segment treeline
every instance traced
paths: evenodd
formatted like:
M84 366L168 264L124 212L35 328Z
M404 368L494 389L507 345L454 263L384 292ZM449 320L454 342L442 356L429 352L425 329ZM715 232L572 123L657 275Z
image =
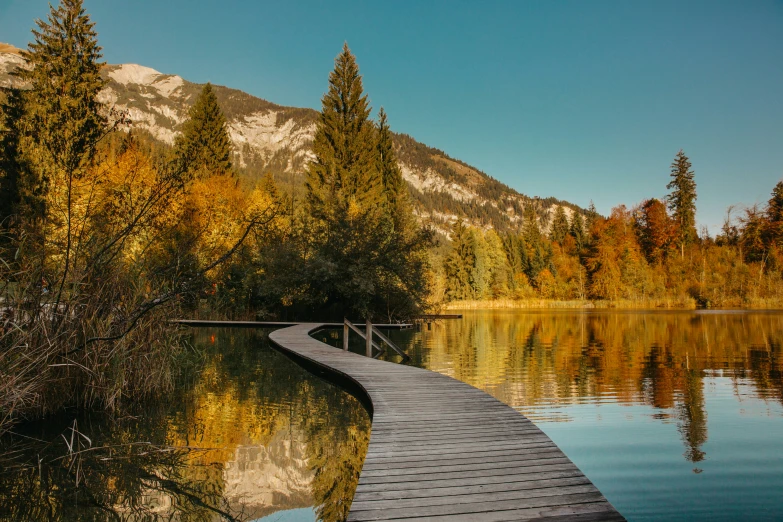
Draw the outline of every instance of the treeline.
M13 422L70 407L116 409L172 389L186 345L172 319L207 314L212 317L364 318L403 319L421 310L428 295L428 233L417 224L395 155L385 112L373 121L356 63L347 46L337 58L315 136L315 161L308 166L306 192L299 201L281 191L272 177L250 178L234 165L226 121L214 89L208 84L201 90L173 147L162 145L146 134L134 132L127 116L98 101L106 82L99 74L103 65L94 25L78 0L62 0L38 26L24 58L30 66L14 72L23 88L3 90L0 102L0 413L0 435Z
M783 256L783 181L776 185L766 207L749 207L739 219L731 219L731 208L720 234L713 239L704 231L698 236L695 221L696 186L689 158L680 150L671 167L670 193L665 200L649 199L631 209L622 205L614 208L608 217L599 216L591 207L584 220L578 212L569 217L560 206L545 230L533 209L526 209L521 230L504 233L467 227L460 220L452 226L451 245L442 256L436 286L444 301L489 300L507 299L523 305L525 301L537 302L542 299L565 301L603 300L607 306L726 307L730 306L775 307L783 305Z
M17 420L43 415L67 407L119 409L136 400L170 391L177 376L177 361L186 350L178 328L169 321L195 307L214 282L228 278L229 260L242 250L256 249L281 212L281 199L265 184L239 186L232 171L225 123L210 86L205 87L175 148L163 147L143 136L128 132L128 117L97 101L106 81L100 76L101 52L94 25L78 0L63 0L33 32L35 39L23 56L31 66L14 72L23 88L4 91L0 116L0 380L0 433Z

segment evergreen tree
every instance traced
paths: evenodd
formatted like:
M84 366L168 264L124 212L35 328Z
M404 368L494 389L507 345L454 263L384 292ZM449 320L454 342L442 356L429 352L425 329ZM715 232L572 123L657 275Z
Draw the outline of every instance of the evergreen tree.
M686 245L691 243L698 237L695 225L696 199L696 184L694 180L694 173L691 169L692 164L681 149L677 154L671 166L671 180L666 187L672 191L668 197L668 206L675 224L677 242L680 246L681 257L684 257L684 249Z
M569 232L569 225L567 216L563 207L562 206L558 206L555 212L550 232L550 239L561 244Z
M569 234L574 238L576 245L577 253L580 252L585 245L586 238L584 223L581 213L574 212L571 221L569 229Z
M24 114L24 97L28 91L13 90L7 93L7 100L0 108L0 229L7 230L12 226L11 219L19 210L20 202L20 183L25 172L29 172L29 167L25 165L20 152L21 124Z
M384 309L390 321L395 309L398 314L409 315L417 312L426 295L426 271L428 267L427 247L431 244L432 234L430 230L421 228L414 217L407 184L402 175L394 149L392 136L386 113L382 107L379 112L376 139L376 164L383 186L383 194L386 205L386 215L384 221L392 224L391 237L382 255L385 270L379 283L379 290L374 297L373 308Z
M381 108L378 115L377 152L377 168L383 183L385 196L397 228L404 226L400 221L410 215L408 191L394 152L392 136L386 112Z
M316 159L308 165L306 184L308 209L313 217L326 223L340 223L351 209L351 214L360 215L374 214L380 205L384 207L383 182L377 168L376 128L369 118L371 110L366 96L363 91L362 79L354 56L346 44L335 60L335 68L329 76L329 89L322 99L322 109L314 140L313 149ZM332 227L329 231L340 233L339 227Z
M525 208L523 214L523 236L528 248L532 250L541 242L541 232L538 221L538 217L535 208L529 203Z
M446 289L447 297L451 300L460 300L473 299L475 295L472 283L474 278L474 272L476 260L475 244L469 230L460 218L454 225L451 232L451 249L444 261L444 269L446 277Z
M775 185L766 209L766 217L768 222L767 233L767 242L771 245L775 245L779 247L783 246L783 180Z
M45 210L45 197L50 185L58 180L69 188L74 180L82 175L91 160L95 145L108 129L97 96L105 84L99 73L104 63L100 61L101 53L93 23L82 7L82 0L62 0L57 8L51 7L47 21L35 20L38 28L33 30L34 40L22 54L30 67L16 69L14 74L31 88L25 92L12 94L3 110L7 123L3 139L5 157L3 161L4 197L12 200L3 203L4 212L25 212L29 218L43 218ZM26 203L22 209L18 205L22 202Z
M190 172L199 172L203 175L218 174L225 174L231 172L231 144L226 121L211 84L207 83L203 88L189 112L189 118L183 126L182 133L176 143L178 156Z
M366 317L373 314L373 303L381 294L387 274L385 254L391 251L393 226L384 192L383 178L379 172L377 132L375 124L369 119L370 108L355 58L346 44L335 60L335 68L329 76L329 89L322 99L322 110L314 139L313 150L315 158L308 166L306 182L306 208L311 221L310 233L315 253L309 267L310 293L317 302L342 309L343 313L354 312Z

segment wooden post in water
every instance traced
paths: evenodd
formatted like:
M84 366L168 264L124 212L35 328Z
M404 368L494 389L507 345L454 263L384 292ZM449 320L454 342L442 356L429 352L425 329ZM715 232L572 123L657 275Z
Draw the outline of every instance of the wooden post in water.
M365 329L366 335L366 356L372 358L372 340L373 336L371 319L370 321L369 317L366 321L366 331Z
M343 331L343 351L348 351L349 341L349 327L344 318Z

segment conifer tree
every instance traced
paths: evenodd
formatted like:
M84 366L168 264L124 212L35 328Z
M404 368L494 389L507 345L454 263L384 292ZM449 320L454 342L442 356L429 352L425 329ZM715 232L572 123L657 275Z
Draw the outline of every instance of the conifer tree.
M370 109L367 97L363 92L362 79L354 56L346 44L335 60L335 67L329 77L329 89L322 99L322 108L313 144L314 160L308 165L306 183L306 207L311 221L309 230L316 252L309 267L313 298L322 303L345 306L346 312L353 311L365 316L372 315L372 301L380 295L385 276L384 255L392 244L393 225L389 216L383 181L378 169L378 147L375 124L369 119Z
M677 242L680 246L681 257L684 257L684 249L686 245L691 243L696 239L697 235L695 224L696 200L696 184L694 180L694 173L691 169L692 164L681 149L677 154L671 166L671 180L666 187L672 191L668 197L668 206L675 223Z
M27 203L23 211L39 218L43 217L45 195L54 178L60 178L69 188L74 178L80 177L90 162L95 146L107 129L107 122L96 97L105 84L99 73L104 63L100 61L101 53L93 23L82 7L82 0L62 0L57 8L51 7L47 21L35 20L38 28L33 30L34 40L22 54L30 67L17 69L14 73L20 80L30 86L29 91L12 95L3 111L11 120L6 131L11 135L3 139L13 141L17 159L12 162L5 162L6 171L4 175L17 201L9 206L15 206L22 201Z
M197 172L213 174L225 174L231 172L231 144L226 121L211 84L207 83L203 88L189 112L189 119L185 122L181 136L177 139L177 152L180 159L190 172Z
M574 239L576 244L577 252L581 251L585 244L585 231L584 222L582 216L579 212L574 212L571 221L569 229L569 233Z
M541 232L536 211L532 204L527 204L523 213L523 236L528 248L532 250L536 248L540 244L541 238Z
M451 233L452 248L444 262L444 269L446 277L447 295L450 300L460 300L471 299L475 296L472 283L476 260L475 244L470 231L461 219L454 223Z
M562 206L558 206L555 212L551 228L550 235L550 240L560 243L563 241L568 234L569 230L569 225L567 216L563 207Z
M776 245L780 248L783 242L783 180L775 185L766 209L766 217L768 222L767 233L767 242L772 245Z
M377 168L382 180L386 199L395 221L398 226L397 221L408 216L410 212L407 187L402 176L393 147L393 142L386 112L381 108L378 115L377 154Z
M379 111L376 138L376 155L377 169L383 184L383 192L387 215L384 221L391 223L392 227L389 243L383 255L385 269L373 307L387 310L387 317L391 317L390 310L394 309L403 314L415 313L426 295L426 271L429 266L427 248L432 242L431 230L422 228L415 219L407 185L402 175L394 149L392 135L386 113L382 107Z
M312 216L318 220L335 224L344 220L351 206L352 214L366 214L384 203L383 182L377 168L376 129L369 117L371 111L367 97L363 91L362 79L355 58L346 44L335 60L335 68L329 76L329 89L322 99L322 111L314 139L313 150L316 159L309 164L306 183L308 207ZM338 232L339 228L332 227L331 232Z

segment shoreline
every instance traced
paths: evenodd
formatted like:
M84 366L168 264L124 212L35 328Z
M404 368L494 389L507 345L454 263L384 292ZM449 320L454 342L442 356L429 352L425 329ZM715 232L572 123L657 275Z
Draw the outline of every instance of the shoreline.
M699 307L693 298L679 299L672 298L640 301L620 300L616 301L596 300L568 300L530 299L518 300L510 299L453 301L443 304L441 311L464 310L486 310L499 309L540 310L544 309L561 310L783 310L783 301L775 299L758 299L748 303L727 303L722 306L706 307Z

